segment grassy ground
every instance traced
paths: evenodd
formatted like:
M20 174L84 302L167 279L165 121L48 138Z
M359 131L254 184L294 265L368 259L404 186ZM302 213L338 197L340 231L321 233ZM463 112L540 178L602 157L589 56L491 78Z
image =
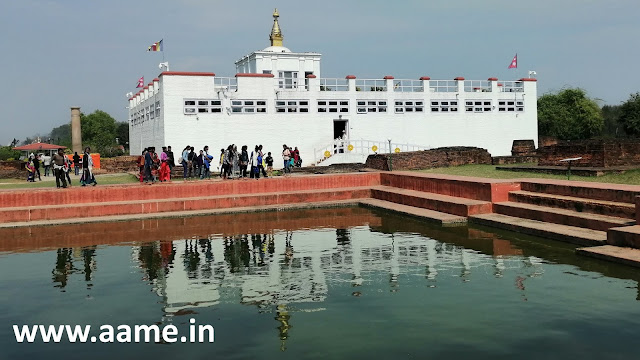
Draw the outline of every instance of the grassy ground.
M55 180L52 175L48 177L42 177L43 181L30 182L26 182L26 180L10 179L0 179L0 189L13 189L46 188L55 188ZM99 185L116 184L122 184L138 182L138 179L132 175L128 174L107 174L103 175L97 175L96 178ZM79 176L71 175L72 182L72 186L79 186Z
M463 165L455 167L430 169L426 170L419 170L420 172L467 176L501 179L526 178L536 178L566 180L567 175L560 175L544 174L529 172L516 172L500 170L496 170L495 165ZM612 183L634 185L640 185L640 169L626 171L624 174L609 174L597 177L593 176L571 176L571 181L584 181L593 182ZM525 165L531 165L529 164L517 164L512 166Z

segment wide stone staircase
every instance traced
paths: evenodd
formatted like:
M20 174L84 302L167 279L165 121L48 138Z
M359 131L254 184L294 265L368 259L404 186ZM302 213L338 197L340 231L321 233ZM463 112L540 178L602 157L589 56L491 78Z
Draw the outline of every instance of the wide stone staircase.
M508 201L493 203L493 214L474 215L470 217L470 222L506 229L580 245L594 246L607 244L607 233L610 229L635 225L635 198L640 192L627 186L595 184L560 181L534 180L536 181L521 181L521 189L509 192Z

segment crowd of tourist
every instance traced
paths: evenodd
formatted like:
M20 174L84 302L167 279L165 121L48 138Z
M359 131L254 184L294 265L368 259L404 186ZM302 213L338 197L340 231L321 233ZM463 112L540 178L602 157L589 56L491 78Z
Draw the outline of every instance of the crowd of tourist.
M206 146L196 152L195 147L189 145L185 147L177 160L177 164L182 165L184 180L197 179L210 179L215 165L215 175L223 179L259 179L261 175L265 177L273 177L273 169L274 159L271 152L264 153L262 145L256 145L250 153L246 144L239 149L234 143L225 148L220 149L220 153L215 157ZM155 146L144 149L138 160L140 182L150 184L157 182L171 181L171 175L176 164L176 159L170 145L162 148L160 153L156 152ZM298 148L293 148L283 145L282 157L284 174L291 173L291 167L301 167L302 161Z
M80 179L80 185L85 186L91 184L95 186L97 182L93 173L93 161L90 154L90 148L86 147L83 156L78 155L77 151L71 158L64 154L64 150L61 148L51 156L40 154L35 155L31 152L26 161L25 168L27 172L27 182L35 182L37 177L38 181L42 181L42 177L40 171L41 165L44 169L44 177L49 176L50 170L55 179L57 188L66 188L72 185L71 178L69 174L73 167L76 175L79 175L82 168L82 175Z

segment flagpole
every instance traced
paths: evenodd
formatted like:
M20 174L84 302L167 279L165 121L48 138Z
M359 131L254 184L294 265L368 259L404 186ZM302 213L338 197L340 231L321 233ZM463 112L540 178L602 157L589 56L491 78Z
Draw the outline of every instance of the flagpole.
M161 39L162 44L162 48L163 64L165 61L165 46L164 39Z

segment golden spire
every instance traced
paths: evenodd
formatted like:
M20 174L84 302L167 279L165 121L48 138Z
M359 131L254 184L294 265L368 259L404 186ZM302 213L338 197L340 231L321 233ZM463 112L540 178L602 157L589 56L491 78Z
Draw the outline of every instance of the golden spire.
M279 25L278 20L279 14L276 7L273 14L274 20L274 22L270 36L271 44L271 46L283 46L283 38Z

